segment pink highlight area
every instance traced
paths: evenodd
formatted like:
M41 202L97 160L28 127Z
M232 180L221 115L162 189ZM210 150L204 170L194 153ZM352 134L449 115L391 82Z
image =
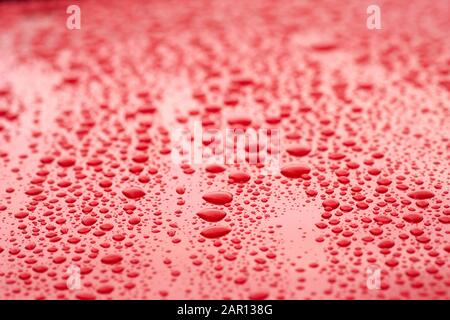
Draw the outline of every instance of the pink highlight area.
M0 266L0 299L450 299L449 103L450 99L449 1L379 1L382 29L369 30L366 26L368 1L182 1L80 1L81 29L66 29L66 1L0 1ZM178 144L173 138L175 129L192 134L194 124L207 134L195 140L195 148L208 149L219 143L224 151L229 142L214 140L207 132L225 132L229 128L277 133L280 143L249 141L242 144L245 155L240 162L171 161ZM277 164L269 168L260 151L267 157L277 155Z

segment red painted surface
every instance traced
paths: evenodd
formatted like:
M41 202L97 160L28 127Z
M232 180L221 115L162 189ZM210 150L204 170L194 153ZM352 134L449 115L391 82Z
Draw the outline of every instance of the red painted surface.
M281 299L432 299L450 299L449 92L450 88L449 1L377 1L381 7L382 30L366 29L366 1L81 1L81 30L66 29L66 2L0 2L0 267L0 297L4 299L187 299L258 298ZM280 147L256 146L280 153L280 169L268 173L262 164L175 164L171 159L174 129L189 128L195 122L222 131L231 127L280 130ZM368 270L375 267L382 271L379 290L367 289ZM70 291L68 277L72 267L79 267L81 288ZM214 142L203 136L204 148Z

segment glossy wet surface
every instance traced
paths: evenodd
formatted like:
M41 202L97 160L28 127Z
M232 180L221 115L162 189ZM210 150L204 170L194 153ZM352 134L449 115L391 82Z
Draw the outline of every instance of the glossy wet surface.
M365 1L349 1L337 6L335 1L294 2L288 1L192 1L182 5L175 1L86 1L81 3L81 30L66 29L66 2L0 2L0 263L0 297L4 299L344 299L398 298L405 299L450 299L449 103L450 77L448 1L380 1L383 30L367 30ZM237 163L175 163L171 155L176 150L172 132L180 128L189 131L194 124L221 132L229 128L279 130L280 145L258 145L255 149L281 155L277 170L265 170L264 161ZM74 267L80 274L80 288L71 289ZM374 289L369 281L379 270L380 284ZM205 149L215 142L204 136L200 139Z

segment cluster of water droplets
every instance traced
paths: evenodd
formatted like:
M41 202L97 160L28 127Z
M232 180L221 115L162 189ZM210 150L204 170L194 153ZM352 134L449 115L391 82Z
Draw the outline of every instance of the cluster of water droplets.
M184 6L165 1L89 2L82 5L82 30L65 30L65 10L59 2L0 3L0 74L0 298L50 299L169 298L265 299L356 298L449 298L450 204L448 167L449 155L449 52L442 42L450 25L440 2L416 1L415 7L401 1L385 5L382 30L372 33L365 28L365 9L361 1L346 1L345 5L264 1L224 2L196 1ZM189 131L195 123L220 132L230 128L280 130L280 146L247 143L246 150L281 155L278 170L266 172L264 159L256 163L172 162L173 130L180 128ZM380 288L367 288L367 268L377 268L381 271ZM71 288L68 283L70 267L79 267L80 288ZM426 25L416 24L425 4L431 17ZM201 140L205 149L220 142L205 135Z

